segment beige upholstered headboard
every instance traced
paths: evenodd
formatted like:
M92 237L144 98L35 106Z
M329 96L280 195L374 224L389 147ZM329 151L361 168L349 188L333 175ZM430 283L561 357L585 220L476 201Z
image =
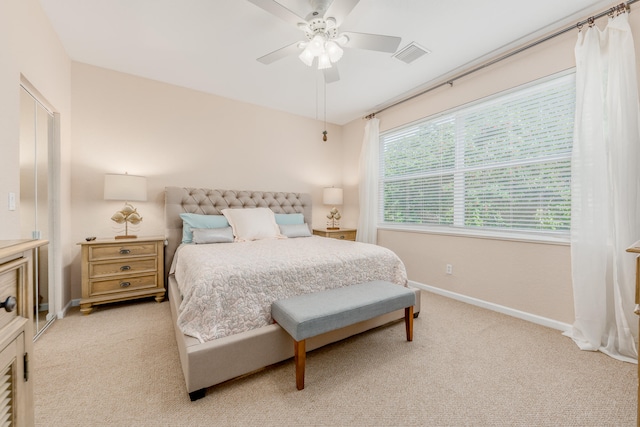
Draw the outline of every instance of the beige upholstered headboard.
M165 277L168 276L174 253L182 240L182 220L179 215L183 213L193 213L211 215L221 215L221 211L226 208L246 208L267 207L276 213L302 213L307 224L312 225L312 206L310 194L302 193L246 191L223 190L199 188L165 187L165 235L167 239L167 245L165 249Z

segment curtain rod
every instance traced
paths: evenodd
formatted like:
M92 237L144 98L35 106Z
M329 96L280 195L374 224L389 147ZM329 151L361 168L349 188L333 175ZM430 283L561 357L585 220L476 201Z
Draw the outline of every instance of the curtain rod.
M569 26L543 38L535 41L506 54L492 60L456 76L444 82L438 84L420 92L398 101L364 117L364 119L371 119L377 114L403 103L416 98L441 87L448 85L452 87L455 81L502 61L554 38L574 29L578 28L580 30L586 23L590 26L594 25L595 20L607 15L611 15L615 13L620 13L624 10L630 12L630 5L640 0L629 0L591 17L590 17L573 25Z

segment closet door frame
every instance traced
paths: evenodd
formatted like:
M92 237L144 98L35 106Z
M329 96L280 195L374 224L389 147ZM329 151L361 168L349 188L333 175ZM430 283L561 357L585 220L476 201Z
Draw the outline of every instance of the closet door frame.
M48 123L48 131L47 156L48 170L47 174L48 190L47 204L48 230L47 240L49 241L48 250L48 314L42 325L34 325L34 342L57 317L61 317L62 309L61 303L62 263L62 252L60 244L60 228L61 224L60 211L60 115L32 85L22 76L20 84L20 91L24 90L33 100L36 104L43 108L53 118ZM36 305L38 296L34 295Z

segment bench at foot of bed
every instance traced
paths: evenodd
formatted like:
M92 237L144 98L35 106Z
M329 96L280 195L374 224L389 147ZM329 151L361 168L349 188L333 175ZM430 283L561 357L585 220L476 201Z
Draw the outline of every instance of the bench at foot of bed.
M366 283L312 293L298 296L277 301L272 304L272 318L294 339L294 354L296 370L296 385L298 390L304 389L304 379L306 355L306 339L404 308L405 312L406 340L411 342L413 338L413 307L416 303L415 293L410 289L384 281L375 281Z

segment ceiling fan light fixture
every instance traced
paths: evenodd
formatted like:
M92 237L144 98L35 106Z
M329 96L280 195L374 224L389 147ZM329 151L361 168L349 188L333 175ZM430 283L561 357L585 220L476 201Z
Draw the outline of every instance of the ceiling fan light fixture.
M326 53L322 53L318 58L318 69L320 70L330 68L332 67L330 58L328 54Z
M303 32L305 41L291 44L256 59L263 64L269 64L293 53L298 53L299 59L308 66L312 67L316 57L318 57L318 70L324 70L324 83L331 83L339 80L337 68L332 66L340 60L344 53L343 48L351 47L375 51L392 53L396 51L402 38L377 34L349 33L354 40L352 43L349 36L340 33L340 28L346 17L361 0L305 0L304 3L311 3L312 11L303 17L291 10L284 4L284 0L247 0L251 3L274 16L284 20ZM291 0L288 0L287 3L295 3ZM296 0L297 4L303 0Z

